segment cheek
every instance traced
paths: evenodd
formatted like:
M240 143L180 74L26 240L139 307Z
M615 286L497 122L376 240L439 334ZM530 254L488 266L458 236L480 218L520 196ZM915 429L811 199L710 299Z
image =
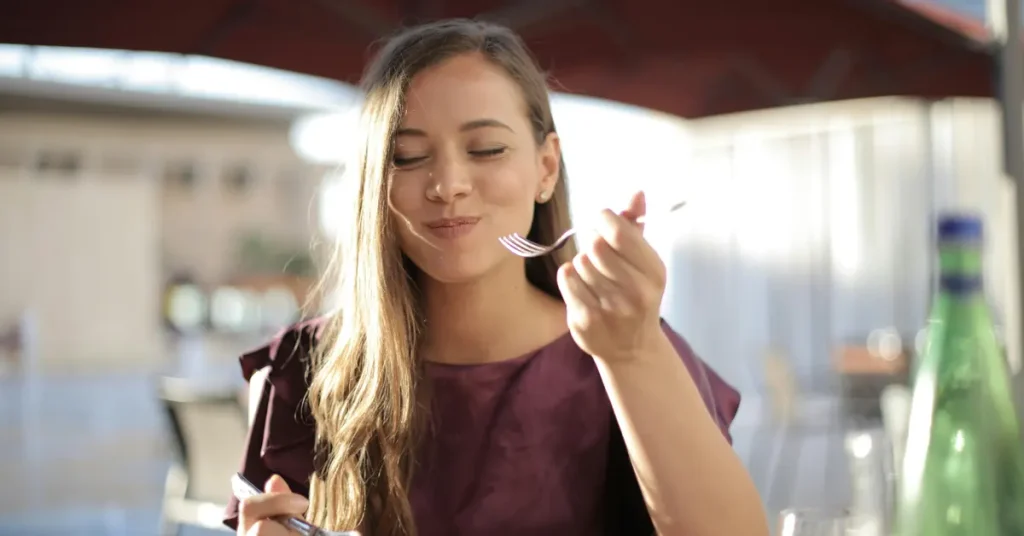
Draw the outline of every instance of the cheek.
M416 182L403 177L392 182L389 192L388 202L392 217L392 223L400 241L403 247L409 243L413 234L410 222L415 221L421 205L420 201L423 197L422 192L417 189Z
M518 163L510 164L491 171L483 182L480 189L483 196L489 203L502 206L528 206L534 201L537 180L536 173L530 166Z
M494 208L493 212L496 222L495 234L502 235L513 233L525 234L529 231L533 216L536 189L534 175L531 168L524 166L505 166L501 169L492 171L487 180L479 189L483 202Z
M418 181L413 177L402 176L391 181L389 192L389 205L392 211L401 220L413 219L416 213L419 208L420 202L423 197L422 190Z

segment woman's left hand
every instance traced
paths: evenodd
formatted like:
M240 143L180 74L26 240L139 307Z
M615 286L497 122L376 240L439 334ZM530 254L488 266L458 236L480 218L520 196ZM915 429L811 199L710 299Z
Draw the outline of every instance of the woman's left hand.
M593 236L579 241L580 251L573 260L562 265L558 272L558 284L566 303L568 325L577 344L590 355L607 362L628 359L656 346L664 335L660 326L660 306L666 283L666 268L659 256L643 236L643 226L634 221L647 212L644 194L640 192L633 196L627 210L618 215L609 210L602 211Z

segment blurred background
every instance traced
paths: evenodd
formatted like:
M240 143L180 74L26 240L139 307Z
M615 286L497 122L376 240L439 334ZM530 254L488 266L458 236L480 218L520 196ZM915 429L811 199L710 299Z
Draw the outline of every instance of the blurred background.
M236 358L297 318L317 273L315 253L335 232L332 200L342 179L360 95L355 85L371 44L401 24L452 16L482 16L519 30L553 77L554 111L569 171L573 214L581 219L603 207L619 208L638 187L647 191L653 210L685 198L689 204L669 225L651 226L648 234L671 270L663 315L745 397L733 431L735 446L759 486L769 517L786 508L867 509L860 465L886 464L881 405L884 388L905 383L934 290L934 214L947 208L981 213L986 223L986 286L1014 371L1020 370L1018 220L1014 174L1021 179L1020 75L1017 27L996 15L1019 12L1015 2L858 0L784 0L780 2L588 1L153 0L143 2L0 1L0 483L0 535L97 534L215 534L245 434L245 393Z

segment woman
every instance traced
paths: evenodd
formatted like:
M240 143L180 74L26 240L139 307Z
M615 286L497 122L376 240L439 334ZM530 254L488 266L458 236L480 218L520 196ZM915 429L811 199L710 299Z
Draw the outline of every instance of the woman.
M543 76L519 38L505 28L471 21L445 21L407 30L386 44L365 75L362 143L348 207L337 209L347 219L332 274L341 313L290 329L270 345L241 358L245 374L267 372L250 380L259 395L243 471L253 482L266 483L266 494L229 506L227 523L241 534L279 535L287 533L272 517L298 514L325 528L376 535L649 534L700 536L767 535L762 507L754 487L729 445L727 427L738 407L738 394L696 359L685 342L658 318L666 270L634 221L646 211L639 193L622 214L601 213L578 255L569 246L549 256L526 260L509 254L497 239L514 231L545 244L569 227L565 173Z

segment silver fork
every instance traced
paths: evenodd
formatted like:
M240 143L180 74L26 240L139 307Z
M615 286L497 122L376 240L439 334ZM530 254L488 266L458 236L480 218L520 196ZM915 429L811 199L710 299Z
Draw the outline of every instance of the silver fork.
M358 532L354 531L329 531L315 526L297 517L286 516L282 516L274 520L302 536L360 536ZM261 490L239 473L237 473L231 477L231 482L232 490L236 498L240 500L262 494Z
M563 247L568 241L572 237L577 233L578 228L574 227L561 235L553 244L546 246L532 241L516 233L498 238L499 242L507 249L514 254L523 257L528 258L537 257L549 254ZM686 205L686 201L683 201L671 206L664 214L672 213ZM647 219L644 215L636 219L636 223L644 223Z

